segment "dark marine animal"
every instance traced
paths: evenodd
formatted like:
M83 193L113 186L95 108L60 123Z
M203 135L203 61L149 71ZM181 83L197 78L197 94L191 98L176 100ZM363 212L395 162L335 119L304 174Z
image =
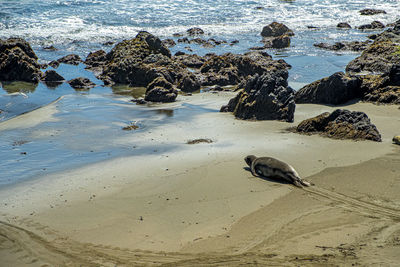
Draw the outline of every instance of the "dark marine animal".
M301 188L304 186L308 186L312 185L309 182L302 180L296 170L290 165L286 163L275 158L269 157L257 157L253 155L247 155L244 160L249 166L252 174L257 177L258 176L272 178L280 178L292 183L296 186Z

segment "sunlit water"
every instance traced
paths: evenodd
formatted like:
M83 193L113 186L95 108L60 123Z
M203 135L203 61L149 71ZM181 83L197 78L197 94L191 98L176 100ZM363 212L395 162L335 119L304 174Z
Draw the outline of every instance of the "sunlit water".
M104 44L134 37L139 30L146 30L160 37L177 40L173 33L184 33L190 27L201 27L207 34L203 37L229 41L238 40L238 44L232 46L228 44L205 49L197 45L189 45L193 52L202 55L210 52L221 54L226 52L241 53L248 52L250 47L260 46L262 27L274 21L282 22L295 31L290 48L281 50L267 50L275 59L282 58L292 65L289 80L291 86L296 89L315 80L343 70L348 62L359 54L351 52L331 52L312 47L314 43L350 40L364 40L371 32L361 32L354 27L378 20L386 24L399 19L400 0L355 1L335 0L299 0L295 1L261 0L248 1L244 0L194 0L190 1L172 0L149 1L139 0L70 0L66 1L44 0L40 1L26 0L0 0L0 38L22 37L31 43L41 62L46 62L74 52L84 58L91 51L102 49L109 51L113 46ZM36 86L21 83L13 84L3 83L0 98L0 121L6 120L49 103L59 97L64 96L56 105L58 111L55 115L56 121L43 123L32 128L0 131L0 186L13 183L55 171L132 153L149 153L157 149L153 147L140 148L136 142L126 143L112 142L114 136L132 135L136 133L122 131L121 127L134 121L140 124L139 133L171 121L188 119L187 113L218 112L218 109L205 109L200 106L187 107L178 105L165 112L156 107L142 107L131 104L119 94L126 88L107 88L81 65L77 67L63 64L56 70L67 79L86 76L99 85L89 91L75 91L67 83L55 88L49 88L43 84ZM358 11L366 7L383 9L388 13L372 16L360 16ZM354 26L352 30L337 30L337 22L347 22ZM186 50L187 44L179 44L171 49L172 53ZM47 51L42 48L54 44L58 51ZM163 149L174 149L174 145L165 144ZM20 91L26 95L14 94ZM309 26L318 27L310 30Z

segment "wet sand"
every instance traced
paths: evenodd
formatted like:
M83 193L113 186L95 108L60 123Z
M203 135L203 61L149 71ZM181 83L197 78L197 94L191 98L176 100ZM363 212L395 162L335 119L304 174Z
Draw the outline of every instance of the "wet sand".
M317 136L298 135L284 130L302 120L335 108L318 105L297 105L294 124L272 121L254 122L235 120L231 114L212 112L198 115L188 122L179 120L144 133L142 145L174 143L178 145L175 150L115 159L47 176L0 190L1 219L0 226L0 256L3 260L2 266L51 266L55 265L78 266L102 265L107 266L155 265L186 266L198 265L217 266L226 265L257 264L277 266L374 264L388 266L397 264L400 259L400 147L392 144L391 139L400 129L399 109L395 106L380 106L364 103L356 103L343 108L366 112L381 133L383 142L333 140ZM295 167L303 178L313 182L315 186L302 190L288 184L252 177L243 159L247 154L274 156L288 162ZM179 99L185 102L216 109L229 100L230 93L213 94L205 93ZM199 138L209 138L214 142L188 145L186 141ZM44 120L52 119L51 113L57 111L48 106L48 112L39 116Z

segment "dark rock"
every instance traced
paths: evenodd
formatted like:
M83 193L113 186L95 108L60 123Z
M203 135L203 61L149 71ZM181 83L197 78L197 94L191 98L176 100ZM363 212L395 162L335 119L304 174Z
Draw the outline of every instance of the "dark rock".
M54 70L47 70L44 75L42 80L46 82L61 82L65 80L65 79Z
M373 21L372 23L359 26L358 29L363 30L372 30L381 29L385 28L385 25L382 23L378 21Z
M86 90L91 88L95 86L97 86L87 78L81 77L67 81L69 82L66 83L70 84L71 87L78 90Z
M260 76L257 74L248 80L244 88L237 95L237 96L229 101L228 105L221 107L221 112L233 112L236 118L250 120L248 119L259 120L280 120L289 122L293 122L295 108L294 95L294 90L289 87L287 82L288 74L287 70L280 70L275 72L267 72Z
M315 30L320 29L320 27L309 25L307 27L308 29L312 29Z
M181 37L184 35L180 33L175 33L174 32L173 37Z
M206 59L195 54L192 55L183 53L179 55L175 54L174 60L178 61L184 65L190 68L199 68L205 63Z
M40 66L38 62L38 58L27 41L19 38L10 38L6 40L0 39L0 80L7 81L23 81L37 83L41 79L42 73L40 70Z
M400 104L400 86L385 86L387 87L379 88L365 95L363 98L364 101L386 104Z
M145 99L146 101L159 102L174 102L176 98L178 93L174 86L164 78L163 77L159 77L149 84L146 90Z
M173 39L166 39L162 41L163 45L169 48L172 47L173 47L177 44L176 43Z
M232 40L230 44L232 45L236 45L235 44L239 43L239 40L234 40L233 41Z
M77 55L75 54L72 54L65 56L57 60L58 63L61 63L75 65L79 65L79 64L84 61Z
M351 73L367 72L378 73L388 73L394 64L400 64L400 56L396 54L399 46L391 41L390 40L382 41L375 40L374 43L367 47L360 56L350 62L346 67L346 72Z
M280 49L289 47L291 41L289 36L285 35L281 36L280 36L272 38L264 38L263 42L265 43L265 48L273 48Z
M392 140L394 144L400 145L400 135L396 135L398 136L394 136Z
M201 85L200 84L195 75L191 74L187 74L183 76L178 83L178 88L182 90L181 91L189 93L194 92L200 90Z
M190 40L186 37L182 38L181 38L177 40L179 44L180 43L185 43L189 44L190 42Z
M345 22L342 22L337 24L337 28L346 29L350 29L352 28L350 24Z
M51 46L43 47L44 50L53 51L57 51L58 49L52 45Z
M296 103L303 103L326 104L331 104L335 105L342 104L354 99L362 96L361 89L360 90L361 80L357 77L346 76L343 72L338 72L330 76L314 82L305 86L296 92L296 96L295 97Z
M187 34L190 36L203 35L204 33L204 32L201 28L193 27L195 28L191 28L187 30Z
M285 25L277 22L274 22L264 27L261 33L261 36L266 37L276 37L284 35L293 36L294 34L292 30L290 29Z
M362 42L358 41L346 42L347 41L341 42L337 42L333 44L321 43L314 44L314 46L320 48L335 51L362 51L366 49L371 42L367 40L367 41Z
M386 14L386 11L377 9L372 9L366 8L368 9L364 9L359 11L361 15L371 15L382 14Z
M90 68L95 68L104 66L106 62L106 52L103 50L99 50L94 52L89 53L84 62L84 64L88 66Z
M175 53L175 56L179 56L186 55L186 53L181 51L179 51Z
M400 86L400 64L396 64L392 66L388 74L388 77L391 85ZM400 47L399 45L398 55L400 58Z
M102 44L105 46L111 46L115 44L115 42L113 41L108 41Z
M366 114L362 112L354 112L347 110L338 109L330 114L327 112L313 118L302 121L297 127L295 131L301 133L313 134L318 133L324 136L337 139L369 140L381 142L381 136L374 124L371 124L370 120Z

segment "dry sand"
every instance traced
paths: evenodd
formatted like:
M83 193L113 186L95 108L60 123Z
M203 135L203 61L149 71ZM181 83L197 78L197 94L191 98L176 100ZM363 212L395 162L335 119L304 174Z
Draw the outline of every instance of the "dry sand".
M286 128L303 120L335 108L318 105L297 105L294 124L272 121L254 122L235 120L231 114L214 112L199 115L187 122L178 121L142 135L144 144L176 143L177 149L169 152L115 159L51 175L0 190L0 266L133 266L137 265L206 266L266 265L271 266L334 265L367 265L394 266L400 264L400 147L392 144L390 139L400 131L400 110L394 106L380 106L364 103L357 103L344 108L366 112L381 132L383 142L333 140L317 136L308 136L285 132ZM248 154L275 156L288 162L296 168L302 177L316 184L312 188L300 189L288 184L252 177L243 159ZM193 104L218 109L232 95L223 93L215 95L206 93L180 99ZM185 144L189 139L210 138L214 143ZM51 120L54 110L48 105L46 114L40 116L44 120ZM18 127L11 119L10 127Z

